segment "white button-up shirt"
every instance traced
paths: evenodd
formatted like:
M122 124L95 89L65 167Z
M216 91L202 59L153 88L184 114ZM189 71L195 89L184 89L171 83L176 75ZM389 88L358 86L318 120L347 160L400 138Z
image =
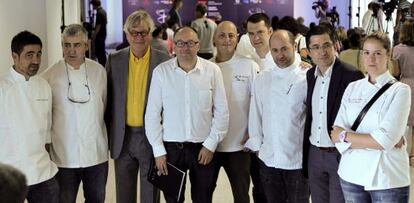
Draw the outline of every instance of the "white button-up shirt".
M316 68L315 73L316 80L312 97L312 119L311 130L310 143L315 146L320 147L335 147L331 139L327 130L327 107L328 93L332 72L333 67L335 60L330 67L326 70L324 74L320 73L319 67Z
M306 70L302 70L299 66L301 61L299 54L296 54L295 61L291 66L282 69L275 66L272 70L264 71L258 75L254 82L252 93L249 121L249 138L245 145L248 148L254 151L259 151L259 158L269 167L292 170L302 168L302 157L304 122L305 124L307 86L306 79Z
M106 91L107 87L106 72L102 66L94 61L87 58L78 70L69 65L65 66L65 61L62 59L45 71L42 75L49 83L52 89L53 101L52 145L51 155L52 159L59 167L70 168L77 168L93 166L99 164L108 160L108 145L106 127L103 119L106 101ZM68 98L68 94L80 94L88 91L84 84L88 84L90 93L90 100L85 103L77 103L71 102ZM71 89L72 93L69 92L68 83L68 76L71 83Z
M367 112L356 132L364 134L370 134L374 140L382 146L385 150L369 149L356 149L348 148L350 143L336 143L338 150L343 154L339 165L338 175L343 179L352 183L364 186L366 190L378 190L402 187L410 185L410 176L408 156L405 144L400 148L394 147L404 135L410 107L410 87L402 83L398 82L390 87L387 91L383 93ZM349 131L357 117L363 108L378 91L383 86L394 78L387 72L376 78L376 84L369 83L368 77L349 84L345 91L339 111L334 125L339 126Z
M226 98L222 75L218 66L211 62L198 57L195 68L187 73L179 67L176 58L171 59L159 65L154 69L150 89L146 111L145 120L145 128L147 137L153 149L154 156L156 157L167 154L162 141L175 142L184 142L203 143L203 146L214 152L219 142L222 141L228 130L229 117L228 106Z
M11 67L9 72L0 78L0 147L1 151L0 156L0 162L11 165L23 172L27 179L28 185L33 185L47 180L53 177L57 172L57 167L50 159L49 153L46 151L45 144L50 143L50 131L51 121L52 99L51 90L47 82L38 76L30 77L27 82L24 76L17 72Z
M251 90L251 86L259 68L257 64L253 60L234 54L230 60L216 64L220 67L223 75L224 85L228 102L230 118L228 132L225 138L218 145L217 151L222 152L233 152L242 150L244 148L241 143L244 137L247 133L248 120ZM213 57L210 61L215 62L217 58Z

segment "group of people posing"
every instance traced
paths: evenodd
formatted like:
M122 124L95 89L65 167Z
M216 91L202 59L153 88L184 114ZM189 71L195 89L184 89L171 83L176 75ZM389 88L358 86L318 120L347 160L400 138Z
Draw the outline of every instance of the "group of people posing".
M28 192L21 197L31 203L75 203L81 181L86 202L104 202L108 170L108 149L115 162L116 203L137 203L137 179L140 174L140 203L156 203L160 201L159 190L148 181L148 170L153 165L164 175L168 175L167 162L188 173L191 184L191 200L198 203L211 202L220 168L223 167L229 179L235 203L249 203L250 178L253 184L253 200L258 203L291 202L335 203L346 202L395 202L408 203L410 179L409 162L404 135L411 106L411 93L409 85L396 81L386 66L391 54L390 39L384 33L374 33L365 37L361 44L361 52L366 75L345 61L338 59L333 31L324 26L314 26L305 34L306 51L315 65L311 67L303 61L292 33L284 29L272 29L269 17L263 13L252 14L247 20L247 35L253 50L248 56L238 46L239 35L236 24L225 20L216 26L212 40L217 52L209 61L199 56L201 38L197 29L189 26L180 27L175 32L173 38L175 56L173 57L150 46L154 22L145 10L141 9L127 16L123 29L130 46L109 54L105 67L84 57L87 47L87 33L81 25L73 24L66 27L62 34L63 59L37 75L41 59L42 43L37 36L27 31L20 32L12 39L11 48L14 64L0 80L0 162L14 167L23 172L27 180ZM184 202L184 194L179 199L163 194L167 203ZM13 192L0 198L9 198L5 202L13 202ZM374 101L370 101L380 90L384 92ZM358 117L359 125L353 126Z

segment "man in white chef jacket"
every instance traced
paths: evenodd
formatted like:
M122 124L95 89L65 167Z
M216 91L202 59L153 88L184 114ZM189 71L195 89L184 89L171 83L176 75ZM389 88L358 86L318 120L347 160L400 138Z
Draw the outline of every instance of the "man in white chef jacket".
M59 171L56 176L60 189L59 203L75 203L80 183L82 182L85 202L104 203L105 197L105 191L108 172L108 145L107 134L104 119L104 113L106 102L106 91L107 87L106 72L104 67L98 63L89 59L85 58L85 53L88 49L88 33L82 25L76 24L71 24L66 27L62 34L62 38L63 58L46 70L42 75L49 83L52 89L53 101L52 107L53 111L51 156L53 161L58 165Z
M288 202L305 203L309 202L309 189L307 179L303 176L302 169L302 154L303 137L306 109L305 103L307 91L306 72L301 66L301 57L296 51L295 37L289 31L283 30L277 30L272 35L269 43L271 52L275 65L271 69L261 72L254 81L250 106L249 121L249 138L244 147L256 152L258 151L260 174L260 178L263 185L265 195L268 202Z
M38 71L41 60L42 51L42 43L39 37L32 33L27 31L23 31L14 36L11 43L12 56L14 64L4 76L0 77L0 162L11 165L24 173L29 187L27 197L29 203L58 203L59 187L57 182L54 177L58 170L56 166L51 160L47 149L50 142L51 113L52 101L51 88L45 80L36 75Z

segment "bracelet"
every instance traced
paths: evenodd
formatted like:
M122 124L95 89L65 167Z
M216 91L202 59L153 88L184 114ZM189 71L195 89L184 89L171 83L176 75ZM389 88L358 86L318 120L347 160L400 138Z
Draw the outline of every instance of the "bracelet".
M346 139L345 141L347 133L344 129L343 131L339 133L339 141L342 143L346 142Z

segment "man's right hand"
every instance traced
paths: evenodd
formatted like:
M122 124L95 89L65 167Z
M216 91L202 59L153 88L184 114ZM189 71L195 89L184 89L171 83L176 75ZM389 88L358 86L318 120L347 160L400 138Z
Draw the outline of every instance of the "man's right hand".
M163 175L168 175L167 164L167 159L166 155L161 155L163 156L155 157L156 167L161 173Z

